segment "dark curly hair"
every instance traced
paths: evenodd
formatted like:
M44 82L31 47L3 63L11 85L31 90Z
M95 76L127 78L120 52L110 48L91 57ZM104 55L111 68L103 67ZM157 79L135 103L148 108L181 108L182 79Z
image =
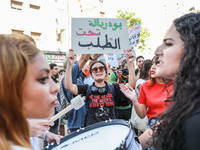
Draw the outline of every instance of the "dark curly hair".
M149 79L150 75L148 73L149 69L150 69L152 64L150 59L148 59L144 61L141 67L140 73L140 77L138 77L145 80Z
M174 95L168 98L167 102L172 102L172 104L162 116L155 118L151 118L163 121L158 125L152 126L153 131L153 144L156 149L169 150L182 150L186 149L184 145L185 141L184 140L184 122L188 117L196 108L200 106L200 65L200 13L191 13L183 16L174 20L173 24L175 25L176 29L179 34L181 39L184 43L184 48L182 56L179 67L179 71L174 82Z

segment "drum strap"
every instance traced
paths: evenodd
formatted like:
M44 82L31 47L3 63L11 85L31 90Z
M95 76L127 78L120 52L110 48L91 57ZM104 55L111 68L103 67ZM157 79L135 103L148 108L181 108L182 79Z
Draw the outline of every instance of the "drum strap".
M86 127L86 123L88 116L88 111L89 105L88 100L89 96L91 93L91 89L93 85L89 85L91 86L88 86L86 93L86 98L85 105L87 109L86 112L87 110L86 114L85 125ZM114 100L114 104L116 100L116 93L113 85L111 84L107 84L110 91L113 96ZM115 106L115 114L117 117L116 104Z

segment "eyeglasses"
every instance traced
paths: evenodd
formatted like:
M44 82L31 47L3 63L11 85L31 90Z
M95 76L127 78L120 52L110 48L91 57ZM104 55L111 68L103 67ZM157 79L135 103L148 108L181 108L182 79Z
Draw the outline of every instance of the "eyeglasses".
M94 73L97 73L98 69L101 73L102 72L105 70L105 67L103 66L99 67L95 67L90 70Z

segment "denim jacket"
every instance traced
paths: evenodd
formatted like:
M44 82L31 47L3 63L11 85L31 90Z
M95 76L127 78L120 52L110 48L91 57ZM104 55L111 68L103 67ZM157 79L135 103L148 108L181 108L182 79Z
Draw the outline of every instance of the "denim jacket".
M79 109L77 110L73 109L69 112L68 121L67 125L70 130L76 129L84 126L86 113L86 109L85 105L83 106ZM81 70L79 73L79 66L78 61L72 68L72 80L73 84L79 84L83 84L83 80L85 79L85 75L84 75ZM65 90L66 92L68 97L70 100L74 98L73 97L72 93L70 93L66 88ZM65 77L66 76L62 77L65 78ZM64 83L64 80L63 81ZM78 80L78 83L77 82Z

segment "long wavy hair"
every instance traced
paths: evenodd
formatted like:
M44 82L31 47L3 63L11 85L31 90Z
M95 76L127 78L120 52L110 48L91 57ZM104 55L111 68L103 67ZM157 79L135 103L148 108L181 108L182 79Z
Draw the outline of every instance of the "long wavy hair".
M34 41L29 37L25 35L9 34L11 35L2 34L0 37L0 150L7 150L11 149L11 143L15 145L31 148L30 140L29 137L30 137L29 128L23 108L22 94L27 78L29 70L29 67L31 63L33 58L41 51L36 48Z
M183 126L184 122L188 117L196 108L200 106L200 65L200 13L191 13L183 16L174 20L174 24L179 34L181 39L184 43L184 48L182 56L179 67L179 71L176 76L174 83L174 95L166 100L173 103L171 105L166 111L163 116L157 117L157 119L163 121L158 125L152 126L153 131L153 144L156 149L169 150L177 150L181 149L181 150L185 149L184 144L185 143L184 138L184 131Z

